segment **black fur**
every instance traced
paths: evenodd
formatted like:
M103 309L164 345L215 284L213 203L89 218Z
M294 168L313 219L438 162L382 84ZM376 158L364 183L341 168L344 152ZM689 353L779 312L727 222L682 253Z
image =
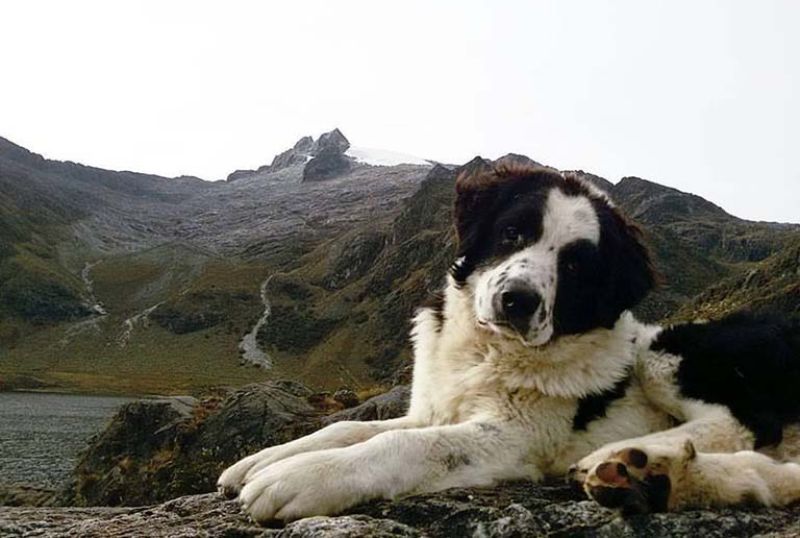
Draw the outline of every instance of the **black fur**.
M579 400L577 411L573 419L572 430L586 430L589 423L605 416L608 408L613 402L624 397L631 380L630 371L626 376L615 384L614 386L598 394L593 394Z
M784 428L788 423L800 422L800 325L740 313L704 324L690 324L675 326L664 330L653 343L652 348L682 357L677 374L677 382L683 396L726 406L737 419L755 434L755 448L781 443Z
M666 512L668 509L668 502L672 487L671 480L668 475L651 475L640 483L641 492L646 500L649 512Z
M579 334L598 327L612 328L623 311L633 308L656 285L657 277L639 229L628 221L601 199L591 199L600 224L600 241L598 247L587 241L578 241L563 248L559 254L558 285L554 315L555 334Z

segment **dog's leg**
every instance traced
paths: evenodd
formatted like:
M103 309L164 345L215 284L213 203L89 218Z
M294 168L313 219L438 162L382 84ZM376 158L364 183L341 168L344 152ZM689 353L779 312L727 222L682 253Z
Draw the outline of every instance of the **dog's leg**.
M393 498L412 493L442 490L449 487L490 485L504 479L538 477L537 470L526 464L527 442L522 432L506 423L499 424L470 422L461 424L392 431L380 434L365 442L348 447L300 454L268 466L253 477L242 490L239 498L245 508L256 521L263 522L276 519L288 521L307 516L332 514L366 500L376 498Z
M367 440L374 436L387 431L415 427L419 425L416 421L408 417L402 417L395 419L363 422L345 421L334 423L312 434L288 443L266 448L257 453L244 458L235 464L227 468L221 475L217 484L220 491L230 497L237 495L246 482L259 471L269 465L286 458L305 452L350 446Z
M688 439L692 441L697 450L703 452L733 452L752 449L754 445L754 435L734 418L727 409L721 406L697 403L689 406L688 421L680 426L632 439L627 439L605 445L581 460L570 469L570 478L580 483L584 481L588 472L613 454L631 446L668 445L679 447Z
M570 471L571 478L582 486L596 501L608 506L617 505L628 511L634 512L667 510L670 506L666 499L679 499L685 494L679 489L694 482L684 480L677 484L670 478L676 471L667 471L664 463L646 466L647 482L637 482L637 469L645 468L641 461L641 454L653 454L658 456L657 461L680 462L685 460L682 455L688 442L693 452L718 453L750 452L754 444L754 435L733 417L727 409L720 406L700 403L687 404L687 413L692 419L678 427L637 438L612 443L597 450L577 463ZM645 491L648 502L644 503L640 494L631 491L635 489ZM678 474L682 476L691 474L690 470ZM703 469L692 464L691 470Z
M733 453L697 453L691 441L687 440L680 447L670 444L641 447L633 446L614 453L608 460L600 463L590 471L584 485L585 491L603 506L619 508L628 513L640 513L688 508L707 508L743 504L754 504L768 506L784 506L800 500L800 465L793 463L782 463L755 451L741 451Z

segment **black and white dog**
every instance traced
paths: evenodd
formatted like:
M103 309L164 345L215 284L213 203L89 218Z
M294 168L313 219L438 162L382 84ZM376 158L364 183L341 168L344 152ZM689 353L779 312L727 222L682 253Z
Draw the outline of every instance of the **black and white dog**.
M294 442L268 448L233 465L218 479L221 490L238 497L255 521L292 520L306 516L336 513L369 498L390 498L453 487L486 486L506 480L570 475L596 502L632 513L751 502L780 506L800 499L800 466L790 460L800 457L800 331L798 327L736 315L719 321L662 328L638 323L629 312L656 283L650 259L639 232L603 194L579 178L542 168L511 166L463 174L458 178L455 216L460 251L448 279L441 306L418 310L412 334L415 356L411 405L406 417L376 422L340 422Z

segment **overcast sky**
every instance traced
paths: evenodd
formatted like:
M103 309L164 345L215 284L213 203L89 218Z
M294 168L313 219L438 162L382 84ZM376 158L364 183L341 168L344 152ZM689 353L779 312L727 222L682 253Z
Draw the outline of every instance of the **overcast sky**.
M0 135L51 158L68 159L108 168L219 179L235 169L258 167L302 137L340 127L353 145L393 150L456 164L479 154L493 159L512 150L559 168L589 170L615 182L625 175L636 175L704 196L734 214L753 219L800 222L800 1L634 1L422 2L411 1L157 2L24 1L5 1L0 8Z

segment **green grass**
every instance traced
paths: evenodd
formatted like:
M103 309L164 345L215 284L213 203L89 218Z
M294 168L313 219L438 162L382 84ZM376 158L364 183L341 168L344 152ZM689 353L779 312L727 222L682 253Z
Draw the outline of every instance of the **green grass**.
M66 344L60 343L65 334L65 327L60 325L36 332L4 355L0 361L0 379L26 375L56 390L71 392L119 394L176 394L199 393L216 386L225 385L234 386L269 378L269 374L255 368L239 366L238 347L238 335L227 334L224 329L212 329L184 335L176 335L153 324L137 330L126 347L121 347L113 337L121 331L121 318L110 317L102 321L104 332L85 334Z
M258 289L268 270L264 265L212 258L201 252L190 252L178 245L102 261L92 273L96 296L110 310L110 315L97 319L97 329L92 327L89 319L35 326L17 318L0 320L0 341L7 342L0 352L0 385L13 386L15 379L44 385L52 390L87 393L128 394L176 394L199 393L216 386L234 386L269 378L274 375L248 366L240 366L238 342L262 312ZM146 325L139 323L126 346L120 344L124 320L157 302L181 316L204 310L218 311L225 321L211 327L180 334L167 330L152 320ZM202 258L189 263L187 256Z

